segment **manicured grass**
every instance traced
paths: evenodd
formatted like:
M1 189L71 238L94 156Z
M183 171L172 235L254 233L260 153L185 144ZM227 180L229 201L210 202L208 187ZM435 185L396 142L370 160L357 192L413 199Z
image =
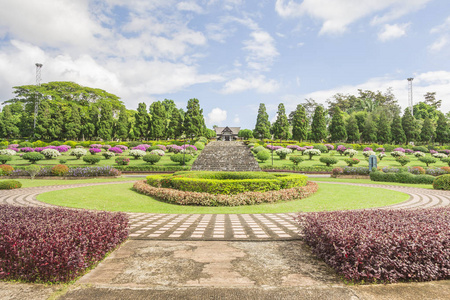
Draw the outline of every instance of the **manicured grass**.
M275 213L307 211L323 211L359 209L384 206L399 203L409 199L409 195L399 192L382 189L319 183L319 191L312 196L304 199L274 204L267 204L250 206L230 207L203 207L174 205L159 201L131 190L132 183L112 185L88 187L49 192L38 196L39 201L62 206L100 210L151 213L196 214L220 214Z
M115 162L116 157L125 157L130 158L129 166L142 166L151 165L140 159L135 160L133 156L128 156L129 150L125 151L120 155L113 157L109 159L105 159L99 152L95 155L101 158L100 162L94 165L91 165L83 161L83 158L77 159L73 156L68 155L71 150L54 159L48 159L41 160L36 163L38 165L46 166L59 164L59 159L66 159L67 161L65 164L69 166L84 166L82 167L91 166L103 166L110 165L114 167L118 166ZM180 166L180 164L170 160L170 156L174 153L166 152L159 162L154 165L157 166ZM27 166L31 164L26 160L17 155L13 156L11 161L8 161L8 164L14 166ZM193 159L185 164L187 165L191 165L198 155ZM201 153L197 150L197 154ZM102 153L106 151L103 149ZM89 152L87 156L91 155Z
M329 156L331 155L340 161L332 167L343 167L347 165L343 160L349 156L340 155L337 151L332 151L329 153L324 153L320 156L314 156L311 161L307 155L302 156L305 160L298 165L301 166L325 166L325 164L320 162L319 160L321 156ZM395 161L395 158L391 156L389 152L386 152L387 156L380 161L378 161L378 167L402 167L399 163ZM273 161L273 166L294 165L289 159L290 155L297 155L301 156L301 153L297 151L289 155L282 161L274 152ZM360 163L353 166L360 167L368 167L368 162L362 153L362 151L358 151L358 154L353 157L360 160ZM412 161L405 166L417 166L426 167L426 164L421 162L413 155L406 155ZM448 164L441 161L437 158L437 163L429 165L432 167L439 167L448 166ZM272 157L268 158L270 159L263 163L259 162L259 166L272 166ZM427 156L431 156L430 154L426 154Z
M34 180L28 179L16 179L22 183L22 188L33 187L45 186L62 185L67 185L85 183L96 183L107 182L130 181L143 180L146 178L144 177L125 177L117 178L99 179L93 178L95 179L85 179L71 180L53 179L49 180L35 179Z
M372 181L369 179L344 179L328 177L329 178L309 178L310 181L316 181L337 182L341 182L356 183L367 184L386 185L401 186L418 188L431 189L432 189L432 185L424 184L410 184L391 182L382 182Z

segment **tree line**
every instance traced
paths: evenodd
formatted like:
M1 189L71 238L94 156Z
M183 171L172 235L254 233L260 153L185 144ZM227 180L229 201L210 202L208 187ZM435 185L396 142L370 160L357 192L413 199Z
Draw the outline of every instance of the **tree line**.
M23 138L47 140L116 140L177 139L183 136L187 137L192 136L196 137L203 136L208 137L215 136L215 131L206 128L202 110L197 99L189 99L186 110L177 107L173 100L154 101L149 107L144 103L139 103L137 110L128 110L118 96L102 90L86 87L70 82L50 82L39 86L31 85L14 87L15 98L3 102L4 106L0 114L0 138L13 139ZM36 103L38 103L38 113L36 117L34 112Z
M450 136L449 121L450 113L445 114L439 110L443 100L436 100L436 93L426 93L423 100L413 106L413 114L408 107L404 111L402 116L400 107L390 88L385 93L359 90L357 95L349 95L337 94L327 101L328 109L312 99L306 99L304 103L297 105L296 109L287 116L285 110L284 104L279 104L276 121L271 125L264 103L260 104L254 131L248 130L242 132L241 136L263 139L290 139L300 141L309 141L321 142L325 140L330 142L371 143L385 144L390 143L400 144L412 142L427 144L437 142L442 144L450 142Z

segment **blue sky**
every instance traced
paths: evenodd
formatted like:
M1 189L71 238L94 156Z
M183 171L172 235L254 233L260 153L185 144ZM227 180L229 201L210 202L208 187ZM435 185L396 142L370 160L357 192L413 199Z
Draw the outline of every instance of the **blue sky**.
M308 97L322 103L337 93L356 94L358 89L382 90L392 87L401 107L406 107L408 99L406 78L413 77L414 102L422 100L425 92L437 92L437 98L443 100L442 111L450 111L450 3L445 0L265 0L255 1L233 0L106 0L102 1L84 0L0 0L0 100L10 99L13 86L35 83L35 62L43 63L42 82L55 81L73 81L86 86L101 88L120 96L129 109L136 109L139 102L150 103L157 100L173 99L179 107L185 108L189 98L199 98L208 125L235 126L253 129L259 103L266 103L270 118L274 121L278 104L285 103L287 114Z

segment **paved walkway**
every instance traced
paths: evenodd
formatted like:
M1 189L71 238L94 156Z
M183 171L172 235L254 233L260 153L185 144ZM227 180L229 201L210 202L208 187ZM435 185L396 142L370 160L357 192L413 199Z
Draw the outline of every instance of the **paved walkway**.
M140 240L189 240L196 241L215 240L230 241L249 240L258 241L291 240L299 239L298 228L295 219L295 213L261 214L167 214L145 213L128 213L130 220L130 238ZM383 209L406 209L450 206L450 192L399 186L368 184L362 184L327 182L322 183L341 184L389 189L406 193L410 195L410 199L402 203L382 208ZM55 206L35 200L37 195L46 192L71 188L124 183L131 183L129 181L121 182L76 184L38 187L2 191L0 195L0 204L7 204L25 206L53 207Z

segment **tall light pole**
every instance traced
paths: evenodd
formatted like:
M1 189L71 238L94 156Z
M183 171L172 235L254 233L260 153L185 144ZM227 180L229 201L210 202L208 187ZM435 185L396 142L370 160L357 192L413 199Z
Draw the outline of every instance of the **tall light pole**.
M34 119L33 131L33 135L35 135L36 120L37 118L39 103L39 99L37 90L36 89L35 98ZM36 87L38 87L40 86L41 78L41 69L43 65L44 64L38 63L35 64L36 68Z
M412 82L414 78L407 78L408 82L408 96L409 106L411 114L412 116L413 114L413 97Z

